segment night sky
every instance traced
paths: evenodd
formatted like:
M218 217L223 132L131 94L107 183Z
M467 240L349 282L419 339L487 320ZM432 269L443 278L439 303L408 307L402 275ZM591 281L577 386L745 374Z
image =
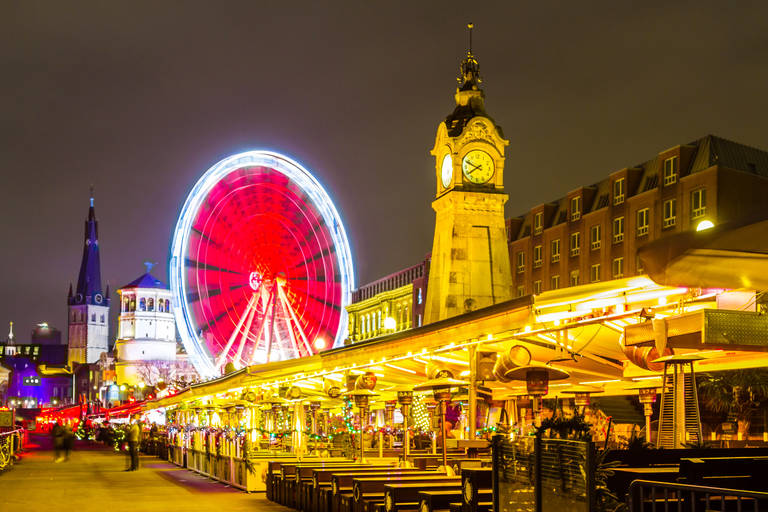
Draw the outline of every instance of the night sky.
M466 22L475 22L474 49L482 70L487 109L509 138L505 175L511 216L607 176L610 172L651 159L657 152L711 133L768 150L768 2L446 2L421 2L93 1L0 1L0 339L4 339L9 319L15 321L18 341L26 341L35 322L46 321L66 332L66 296L69 283L77 279L90 184L94 185L102 255L102 276L113 290L142 274L144 260L161 264L152 272L165 281L171 231L188 190L205 170L229 153L265 147L290 155L309 168L332 195L345 223L351 241L358 285L421 261L432 245L434 166L430 153L438 123L453 110L458 65L467 50Z

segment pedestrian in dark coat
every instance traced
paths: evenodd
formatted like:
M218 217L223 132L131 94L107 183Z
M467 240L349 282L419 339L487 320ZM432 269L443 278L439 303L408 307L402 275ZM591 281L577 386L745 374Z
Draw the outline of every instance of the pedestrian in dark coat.
M61 424L57 421L53 427L51 433L53 441L54 451L54 462L57 463L61 462L65 459L60 455L64 447L64 429Z

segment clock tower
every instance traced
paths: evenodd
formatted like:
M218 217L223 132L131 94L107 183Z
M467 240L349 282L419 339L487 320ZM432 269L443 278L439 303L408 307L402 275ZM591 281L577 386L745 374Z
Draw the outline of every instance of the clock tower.
M456 108L438 127L434 146L430 153L435 157L436 197L431 205L437 214L425 308L424 323L431 323L511 299L512 281L504 214L504 206L508 198L503 186L504 152L509 142L503 138L502 130L485 111L484 94L480 86L479 65L471 50L471 41L470 49L460 66L459 84L455 96Z

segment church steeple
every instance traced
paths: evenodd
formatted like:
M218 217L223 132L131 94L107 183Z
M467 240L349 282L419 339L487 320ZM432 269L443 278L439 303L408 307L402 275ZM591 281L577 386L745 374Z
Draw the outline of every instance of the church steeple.
M96 219L94 206L93 189L91 189L90 201L88 215L85 225L83 255L76 288L74 296L70 297L70 304L101 304L109 299L103 296L101 284L100 262L98 232L98 223Z

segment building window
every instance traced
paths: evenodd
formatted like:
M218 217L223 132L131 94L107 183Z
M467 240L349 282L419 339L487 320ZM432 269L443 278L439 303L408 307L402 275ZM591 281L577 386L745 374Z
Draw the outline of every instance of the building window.
M675 157L668 158L664 160L663 183L664 187L665 186L671 185L677 182L678 171L679 167L679 159L676 155Z
M551 277L551 289L556 290L554 289L559 289L560 283L560 276L558 275L554 275L552 276Z
M570 235L570 252L571 256L578 256L580 253L580 232L575 232Z
M696 219L702 217L706 215L706 189L701 189L691 191L691 219Z
M154 311L154 306L155 306L153 297L148 299L148 303L147 305L148 311Z
M559 262L560 258L560 239L556 239L551 241L551 262L554 263Z
M636 273L640 274L644 273L644 268L641 259L639 255L636 255L636 259L635 263L636 267Z
M663 202L663 228L668 228L674 226L676 223L676 199L671 199Z
M100 317L100 323L104 324L105 322L105 316L102 314Z
M644 208L637 211L637 228L636 226L637 238L648 234L649 228L649 208Z
M578 221L581 217L581 196L576 196L571 199L571 221Z
M624 239L624 216L620 217L614 218L613 223L613 243L621 243Z
M625 178L620 178L614 181L613 190L613 204L616 205L623 203L625 199Z
M543 229L543 214L544 213L540 212L534 215L534 234L538 235L542 233Z
M140 298L139 301L139 310L142 311L146 311L146 299L144 298Z
M517 287L517 297L521 297L524 296L525 292L525 287L522 285L521 285Z
M422 288L418 288L417 299L417 304L422 304L423 296L422 292Z
M542 266L543 258L543 251L541 245L538 245L533 248L533 264L534 268L538 268Z
M96 322L96 315L94 312L91 316L91 322L94 323Z
M525 269L525 253L521 251L522 252L518 252L516 257L517 261L517 272L519 273L523 273Z
M600 280L601 265L599 264L595 264L591 266L590 273L590 281L593 282L599 282Z
M420 313L417 317L417 326L420 327L422 326L422 316Z
M570 276L570 285L573 286L578 286L580 278L579 273L579 269L571 271Z
M590 241L591 249L594 250L600 249L601 245L601 225L595 225L591 227L590 234Z
M621 278L624 276L623 268L624 268L624 257L620 257L614 259L612 263L612 275L614 279Z
M533 283L533 293L537 295L542 293L542 281L540 280L535 280Z

